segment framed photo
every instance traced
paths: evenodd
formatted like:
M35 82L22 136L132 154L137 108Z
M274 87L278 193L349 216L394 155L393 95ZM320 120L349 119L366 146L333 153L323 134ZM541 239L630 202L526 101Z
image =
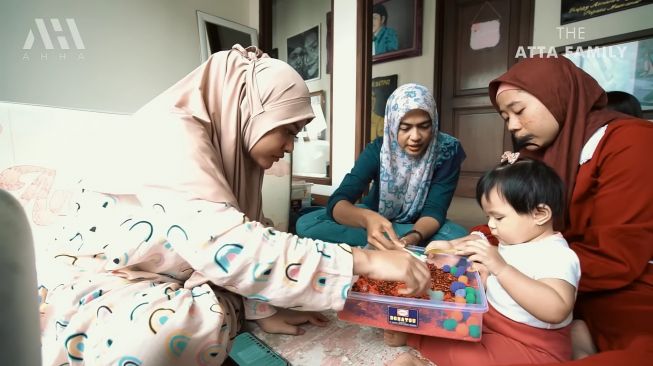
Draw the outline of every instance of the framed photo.
M326 50L327 55L326 66L326 74L332 74L332 68L333 46L333 12L329 11L326 15L326 24L327 28L326 43L327 43Z
M373 63L383 62L422 55L422 34L423 0L374 0L374 5L372 9L372 59Z
M372 98L371 119L370 117L371 125L369 130L370 132L370 136L369 141L373 141L378 137L383 136L384 130L384 119L387 100L392 93L398 87L398 74L378 77L373 78L371 82Z
M239 44L245 48L249 46L258 46L257 30L222 18L198 11L197 13L200 44L200 52L201 62L206 61L210 55L216 52L231 49L233 45Z
M593 77L606 92L613 91L621 91L631 94L638 100L645 118L649 119L653 118L653 29L649 29L613 37L607 39L597 40L575 45L560 47L556 52L561 53Z
M607 1L585 0L561 0L561 8L560 23L562 25L608 14L636 7L653 4L653 0L639 0L635 1L631 0L617 0Z
M304 81L320 79L320 38L319 25L318 25L301 33L293 36L287 39L287 63L293 67L302 77Z

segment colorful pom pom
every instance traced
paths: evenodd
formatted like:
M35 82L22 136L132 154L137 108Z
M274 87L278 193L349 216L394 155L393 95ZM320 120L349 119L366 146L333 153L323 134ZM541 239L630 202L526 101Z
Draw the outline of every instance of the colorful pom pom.
M469 329L469 335L474 338L480 338L481 336L481 330L480 326L476 325L470 325L468 329Z
M437 290L429 290L429 294L430 300L435 301L441 301L443 300L445 295L443 291Z
M456 333L464 337L465 336L467 336L469 332L469 329L467 325L463 324L458 324L455 329Z
M461 322L463 319L463 313L460 311L452 311L450 315L450 317L458 322Z
M446 319L443 323L443 328L447 330L452 331L455 329L458 324L456 320L452 319Z

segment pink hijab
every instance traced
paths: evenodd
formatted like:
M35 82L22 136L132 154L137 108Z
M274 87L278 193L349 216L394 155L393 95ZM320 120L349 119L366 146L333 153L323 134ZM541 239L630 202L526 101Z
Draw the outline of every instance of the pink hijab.
M218 52L184 78L139 110L134 116L146 132L143 148L150 150L139 153L148 157L141 165L141 189L179 195L185 200L199 200L229 204L237 208L253 220L260 220L262 216L261 190L264 172L250 157L249 151L270 130L283 125L312 120L314 116L310 103L309 92L300 75L284 62L271 58L255 47L244 48L236 44L231 50Z

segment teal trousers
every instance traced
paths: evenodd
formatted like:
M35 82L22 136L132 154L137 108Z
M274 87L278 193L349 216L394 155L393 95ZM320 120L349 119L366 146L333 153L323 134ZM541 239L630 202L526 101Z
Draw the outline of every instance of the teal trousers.
M334 243L346 243L353 246L358 246L362 247L367 245L367 231L363 228L352 227L340 224L329 218L326 213L326 208L319 208L299 217L296 226L296 232L298 236L321 240ZM434 240L450 240L462 237L468 235L468 231L464 227L449 220L445 220L444 224L440 228L429 240L425 240L425 244ZM399 237L413 229L413 224L393 223L393 228Z

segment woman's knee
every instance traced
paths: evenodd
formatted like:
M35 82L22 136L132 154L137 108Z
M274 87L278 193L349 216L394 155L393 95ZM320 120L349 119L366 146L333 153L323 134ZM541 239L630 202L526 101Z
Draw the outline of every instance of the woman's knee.
M298 236L305 237L311 237L315 230L319 228L324 222L330 220L326 214L326 208L320 208L305 214L301 216L297 219L296 226L296 232Z

